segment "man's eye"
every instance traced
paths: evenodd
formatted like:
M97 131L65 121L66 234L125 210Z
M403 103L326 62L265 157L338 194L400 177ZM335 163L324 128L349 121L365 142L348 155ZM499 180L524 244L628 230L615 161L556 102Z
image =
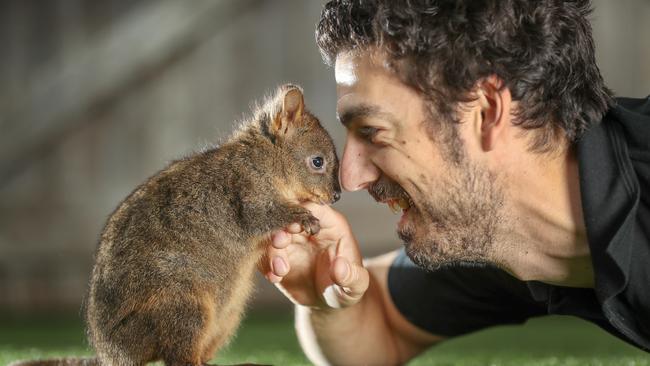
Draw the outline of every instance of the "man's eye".
M378 131L378 129L374 127L366 126L364 126L357 129L357 134L362 138L372 143L371 139L375 136Z

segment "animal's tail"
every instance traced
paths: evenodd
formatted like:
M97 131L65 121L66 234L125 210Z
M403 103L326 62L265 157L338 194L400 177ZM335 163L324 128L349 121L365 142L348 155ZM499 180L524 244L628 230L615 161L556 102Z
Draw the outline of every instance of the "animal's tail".
M32 360L30 361L17 361L10 364L7 366L99 366L99 362L97 358L62 358L60 359Z

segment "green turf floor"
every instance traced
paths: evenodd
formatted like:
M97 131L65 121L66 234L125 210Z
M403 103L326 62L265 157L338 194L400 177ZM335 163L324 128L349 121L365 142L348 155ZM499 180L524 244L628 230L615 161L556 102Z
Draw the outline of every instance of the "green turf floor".
M510 366L529 365L594 365L650 366L650 355L625 344L588 323L569 317L549 317L533 320L523 326L499 327L441 343L408 365L506 365ZM9 318L0 319L0 366L18 359L92 354L87 350L81 322L70 317ZM308 365L309 363L301 352L294 333L291 315L271 315L251 314L246 321L229 349L213 362L224 364L251 362L279 365Z

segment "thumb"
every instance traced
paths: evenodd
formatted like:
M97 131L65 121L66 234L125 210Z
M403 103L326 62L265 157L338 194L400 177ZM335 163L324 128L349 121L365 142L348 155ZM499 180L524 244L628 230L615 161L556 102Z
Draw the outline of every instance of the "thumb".
M339 303L343 306L348 306L357 303L365 293L368 288L369 282L369 274L366 268L361 265L352 263L342 256L337 256L332 263L330 274L332 280L337 287L336 290Z

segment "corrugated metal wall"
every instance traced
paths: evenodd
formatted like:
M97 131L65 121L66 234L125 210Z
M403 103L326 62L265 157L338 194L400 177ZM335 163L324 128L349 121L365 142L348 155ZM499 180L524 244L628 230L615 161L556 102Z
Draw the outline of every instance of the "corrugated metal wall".
M344 134L334 117L335 93L332 72L322 64L312 36L321 9L321 1L217 0L169 1L17 0L0 2L0 218L0 307L15 309L78 309L86 286L98 235L111 209L137 185L169 161L220 139L248 109L249 103L282 82L291 81L304 85L308 107L318 114L341 148ZM650 93L650 45L643 35L650 34L650 0L595 1L594 25L600 66L609 85L621 95L643 96ZM393 228L396 219L384 208L370 201L365 193L345 194L337 207L348 215L367 256L399 246ZM265 306L284 301L271 286L262 282L255 304Z

